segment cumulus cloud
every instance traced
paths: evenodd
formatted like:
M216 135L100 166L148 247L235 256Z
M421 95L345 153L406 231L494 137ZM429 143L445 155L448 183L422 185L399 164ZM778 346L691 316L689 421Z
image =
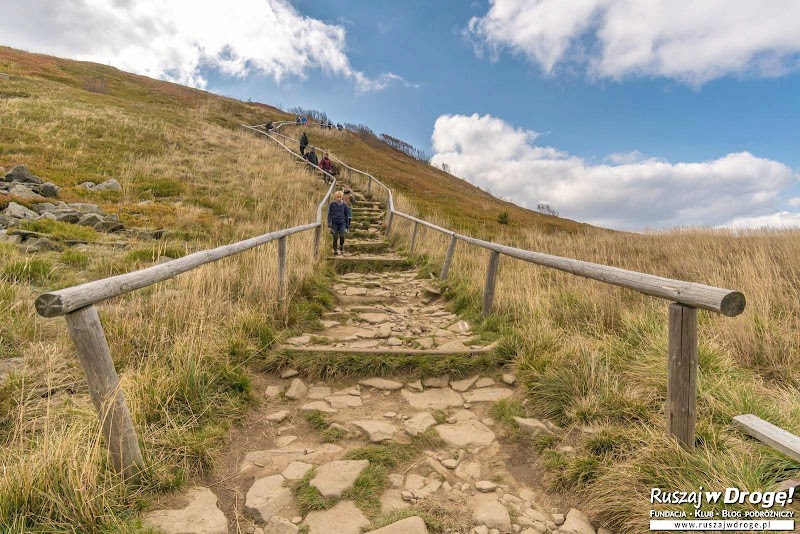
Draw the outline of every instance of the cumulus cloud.
M18 48L113 65L121 69L197 87L204 87L208 84L204 72L214 69L227 76L242 77L255 73L273 77L277 82L289 77L304 77L309 70L318 69L326 74L353 79L359 92L380 90L395 82L404 82L400 76L390 73L371 79L353 68L346 54L346 33L344 28L302 15L286 0L169 0L67 0L55 3L49 0L27 0L23 2L5 2L0 20L0 42Z
M549 74L560 64L577 62L586 65L592 76L620 79L629 76L660 76L679 80L694 86L723 76L745 73L768 77L781 75L797 68L800 63L800 32L796 23L800 18L800 3L795 0L736 0L705 2L689 0L513 0L491 0L491 6L486 15L470 19L466 32L496 55L504 49L526 56Z
M506 198L531 209L541 202L547 202L564 216L611 228L624 229L660 228L684 225L720 225L739 217L750 217L773 213L782 190L798 181L799 174L780 162L757 157L747 152L733 153L712 161L672 163L656 158L628 160L621 156L618 164L593 164L556 148L535 144L539 133L514 127L494 116L443 115L436 120L432 140L435 154L431 162L439 166L446 164L456 174L502 198Z
M800 213L791 213L786 211L782 211L770 215L766 215L751 217L738 217L724 225L720 225L720 227L735 228L800 228Z

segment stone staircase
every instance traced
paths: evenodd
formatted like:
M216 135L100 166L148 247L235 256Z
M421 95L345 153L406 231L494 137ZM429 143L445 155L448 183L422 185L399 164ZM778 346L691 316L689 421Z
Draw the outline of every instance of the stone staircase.
M516 378L511 372L457 379L450 376L329 381L307 384L291 366L277 376L256 376L265 399L246 424L232 431L231 444L211 478L177 496L169 496L144 515L144 524L171 534L427 534L434 531L457 534L611 534L606 528L596 531L584 514L547 494L539 480L522 477L490 411L494 402L525 397L514 389ZM384 238L383 206L358 195L344 255L326 257L338 275L333 287L338 299L336 308L321 319L323 330L292 337L275 349L285 354L290 365L295 354L322 360L334 353L410 358L472 357L495 349L475 335L468 322L447 310L447 303L433 280L424 278L408 259L396 253ZM565 431L546 421L515 417L519 431L534 436L565 437ZM332 249L330 235L326 233L323 251Z

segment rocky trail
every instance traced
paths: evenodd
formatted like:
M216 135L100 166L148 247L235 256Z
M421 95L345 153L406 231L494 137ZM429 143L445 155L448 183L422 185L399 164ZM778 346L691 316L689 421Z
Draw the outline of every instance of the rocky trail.
M515 444L503 442L504 433L489 412L496 401L523 396L515 390L516 376L497 368L496 375L463 378L410 376L308 383L296 370L287 369L279 376L258 376L255 382L265 397L244 425L232 431L230 449L222 455L212 476L180 494L162 497L144 516L144 523L170 534L358 534L365 532L385 534L418 534L444 532L468 534L513 533L608 534L606 529L595 530L587 518L563 497L550 495L526 466L512 464ZM344 255L327 257L339 274L333 288L338 298L337 307L322 319L323 330L289 338L277 350L322 358L331 353L416 355L434 358L454 354L469 357L494 349L474 334L469 323L447 310L447 303L432 280L422 278L408 259L394 252L382 236L383 206L359 195ZM562 430L547 421L517 417L516 422L523 433L558 435ZM325 236L325 246L330 249L330 236Z

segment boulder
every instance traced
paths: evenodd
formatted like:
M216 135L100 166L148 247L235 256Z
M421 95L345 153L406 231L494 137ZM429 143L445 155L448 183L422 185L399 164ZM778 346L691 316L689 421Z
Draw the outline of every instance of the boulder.
M84 214L91 213L101 215L102 211L98 205L89 203L69 203L66 207L72 208L77 210Z
M473 512L473 520L479 524L484 525L490 529L497 529L501 532L508 533L512 531L511 519L508 510L491 495L479 495L474 498L470 502Z
M368 434L371 442L376 443L392 439L397 429L394 425L380 421L362 420L360 421L353 421L353 425L361 429ZM348 397L350 398L361 399L357 397Z
M364 515L358 507L351 501L341 501L335 506L328 510L310 512L305 519L305 524L309 526L309 534L360 534L362 530L370 525L370 521Z
M421 410L432 409L436 410L459 406L462 406L464 402L462 396L449 388L435 388L418 393L414 393L405 389L401 390L401 394L412 407Z
M39 192L42 196L47 197L54 198L58 196L59 190L58 186L49 182L45 182L39 186Z
M249 514L258 521L267 522L271 517L292 504L292 495L290 489L284 486L285 478L280 475L273 475L256 480L247 493L244 509Z
M375 530L370 531L366 534L428 534L427 526L422 518L418 516L412 516Z
M107 219L94 225L93 228L97 231L102 232L111 233L119 231L124 230L124 225L117 221Z
M369 460L336 460L325 464L317 468L314 476L309 483L316 488L324 498L340 498L343 492L350 488L364 469L369 466Z
M398 390L402 388L403 384L399 382L394 381L381 378L369 378L371 379L360 380L359 385L371 387L381 390Z
M413 437L425 432L429 428L435 425L436 421L430 413L424 412L415 415L404 422L405 430L409 435Z
M21 205L14 202L9 202L7 207L3 213L5 216L17 219L21 219L32 220L38 218L38 214L31 210Z
M113 179L109 179L95 186L94 185L94 190L101 191L122 191L122 186L117 180Z
M5 176L5 181L10 182L37 184L42 184L43 180L37 176L33 175L24 165L16 165Z
M228 534L228 524L225 515L217 506L217 497L210 489L203 487L195 487L188 491L188 496L191 501L185 508L176 510L158 510L147 513L142 520L145 525L162 531L168 534Z
M93 227L98 224L103 222L103 218L99 215L95 213L87 213L78 220L76 224L83 226Z
M54 219L61 222L70 223L74 224L78 222L82 216L81 212L73 209L67 208L60 208L48 212L56 218Z
M481 422L474 420L469 420L465 421L460 421L454 424L437 425L435 428L438 434L447 444L458 447L484 447L490 445L495 439L495 434Z

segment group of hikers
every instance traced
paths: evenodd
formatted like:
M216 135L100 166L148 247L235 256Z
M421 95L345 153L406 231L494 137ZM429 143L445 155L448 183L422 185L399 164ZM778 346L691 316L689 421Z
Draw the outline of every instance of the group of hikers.
M326 152L320 161L313 147L306 153L309 143L308 137L304 131L299 141L300 153L307 162L312 165L317 166L324 171L326 183L328 182L328 175L334 176L337 174L337 170Z

